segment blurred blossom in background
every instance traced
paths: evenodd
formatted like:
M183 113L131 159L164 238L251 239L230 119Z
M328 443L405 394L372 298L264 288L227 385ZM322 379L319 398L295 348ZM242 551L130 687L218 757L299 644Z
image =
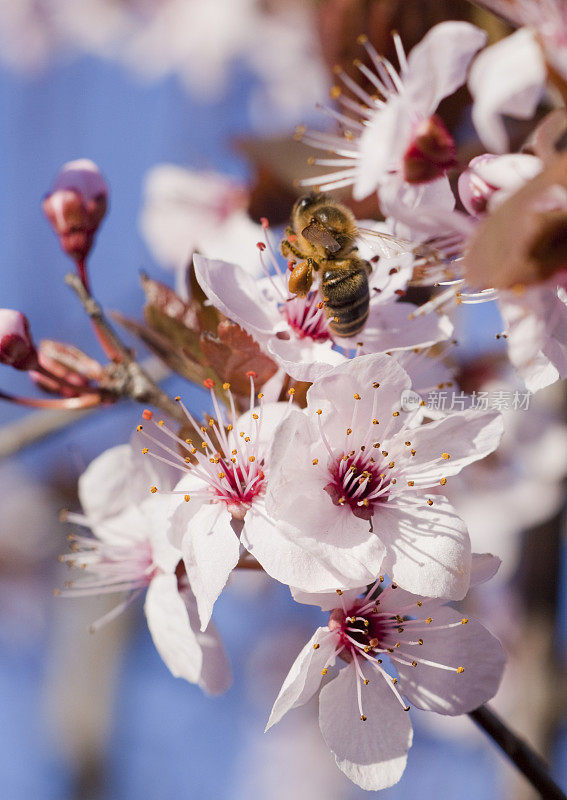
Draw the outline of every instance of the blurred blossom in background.
M368 1L217 0L0 0L0 175L1 307L21 309L33 322L33 338L71 341L97 359L102 355L82 309L62 280L69 266L41 212L41 203L62 163L84 157L97 162L110 184L110 212L100 231L90 265L91 289L105 307L139 319L143 297L138 278L140 270L185 292L183 270L194 249L237 263L254 275L258 272L255 244L261 237L260 215L282 224L294 197L296 169L305 170L306 154L290 137L297 123L322 120L315 105L326 102L334 79L329 65L356 57L356 37L371 26L378 49L390 49L389 29L403 29L409 49L438 19L471 17L471 5L433 0ZM346 800L367 796L338 771L316 725L316 700L295 711L269 734L262 734L268 713L294 657L322 616L316 608L293 605L287 589L257 574L235 574L216 607L216 621L233 664L234 685L226 695L210 699L195 686L173 678L152 646L139 603L92 636L88 625L113 607L113 599L55 599L52 591L67 578L57 559L69 530L58 521L60 508L77 508L76 482L86 465L106 448L128 440L139 418L139 407L125 402L109 411L98 411L0 461L0 772L6 800L175 800L182 798ZM474 550L498 554L505 564L491 589L466 601L481 612L510 654L508 675L494 705L539 748L552 753L557 774L567 774L567 741L551 750L550 731L561 733L559 718L551 720L548 701L539 716L524 705L526 680L545 699L550 684L538 684L533 659L553 660L549 639L565 644L566 597L558 609L554 584L546 596L532 596L525 565L539 552L539 566L564 563L562 534L567 441L562 383L538 395L528 410L508 410L507 436L499 452L452 483L450 498L469 524ZM412 711L416 732L412 755L400 784L381 793L384 800L445 797L455 800L532 797L467 718L449 719ZM493 309L474 306L461 319L453 368L477 390L516 380L506 373ZM4 403L0 407L0 455L5 456L29 422L28 412ZM448 110L453 132L470 157L481 151L462 105ZM208 395L174 377L165 382L171 394L183 393L187 405L208 403ZM1 390L33 395L26 376L1 367ZM541 545L544 527L556 531Z

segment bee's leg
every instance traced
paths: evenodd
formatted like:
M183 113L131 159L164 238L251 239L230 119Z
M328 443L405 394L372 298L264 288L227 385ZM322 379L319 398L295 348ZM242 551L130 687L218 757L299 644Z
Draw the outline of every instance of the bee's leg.
M281 253L284 257L288 257L292 256L296 259L301 259L305 257L292 243L289 238L284 238L281 243L280 248ZM286 229L286 235L289 231L291 232L287 235L297 238L291 229Z
M313 282L313 271L316 267L315 262L310 257L295 266L291 272L289 279L289 291L293 294L300 296L305 296L309 291Z

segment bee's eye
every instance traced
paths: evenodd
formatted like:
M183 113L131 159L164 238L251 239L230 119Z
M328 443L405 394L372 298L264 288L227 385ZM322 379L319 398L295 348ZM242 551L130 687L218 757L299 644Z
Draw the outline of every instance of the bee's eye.
M313 198L309 195L303 197L297 201L297 207L298 211L303 211L307 209L313 202Z

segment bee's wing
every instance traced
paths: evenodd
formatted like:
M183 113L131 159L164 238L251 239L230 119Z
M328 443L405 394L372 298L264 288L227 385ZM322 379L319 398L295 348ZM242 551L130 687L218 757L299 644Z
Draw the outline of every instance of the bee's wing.
M341 249L341 246L326 228L320 223L316 221L313 221L301 231L302 235L310 244L323 247L332 254Z
M416 245L410 241L383 232L368 228L360 227L357 230L359 237L364 240L369 247L378 255L385 258L392 258L407 253L414 254Z

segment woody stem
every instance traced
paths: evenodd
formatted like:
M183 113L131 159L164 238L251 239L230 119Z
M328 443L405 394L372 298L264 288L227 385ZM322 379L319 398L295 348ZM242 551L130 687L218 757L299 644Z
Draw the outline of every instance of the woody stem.
M489 706L484 705L469 713L470 718L479 726L508 757L537 791L544 800L567 800L567 797L558 785L554 782L549 774L548 767L541 757L522 739L512 732L496 713Z
M148 374L136 360L131 350L124 344L108 321L100 305L88 291L78 275L74 273L68 273L65 277L65 282L74 290L96 329L98 333L104 337L105 341L114 354L113 359L123 373L120 387L114 391L123 396L128 397L139 402L155 406L179 421L184 422L185 418L178 404L156 384Z

